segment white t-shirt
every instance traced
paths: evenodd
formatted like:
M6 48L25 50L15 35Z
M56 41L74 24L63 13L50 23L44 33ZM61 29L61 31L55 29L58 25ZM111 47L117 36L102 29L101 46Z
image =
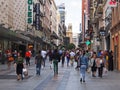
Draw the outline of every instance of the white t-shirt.
M75 53L74 52L70 52L70 56L73 57L75 56Z
M41 53L42 57L45 58L47 53L46 51L42 50Z

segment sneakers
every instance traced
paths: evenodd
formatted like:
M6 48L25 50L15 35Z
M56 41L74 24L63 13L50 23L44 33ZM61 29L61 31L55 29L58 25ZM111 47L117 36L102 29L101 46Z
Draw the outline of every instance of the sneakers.
M85 82L85 80L82 81Z
M82 82L82 78L81 77L80 82Z
M80 79L80 80L81 84L83 80L84 83L86 81L81 79L83 78Z

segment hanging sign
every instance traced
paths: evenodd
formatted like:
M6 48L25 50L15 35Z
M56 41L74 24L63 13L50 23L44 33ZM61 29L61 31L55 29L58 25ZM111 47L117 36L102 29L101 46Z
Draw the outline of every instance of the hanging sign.
M27 4L28 2L27 13L27 23L29 24L33 24L33 0L28 0Z

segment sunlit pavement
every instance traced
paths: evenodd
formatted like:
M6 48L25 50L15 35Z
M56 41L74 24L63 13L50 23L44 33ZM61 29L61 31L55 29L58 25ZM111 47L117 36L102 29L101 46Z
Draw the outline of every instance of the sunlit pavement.
M46 66L45 68L41 70L41 76L36 76L35 70L35 66L34 64L28 67L29 73L29 77L25 78L24 80L18 81L17 82L16 75L15 71L12 72L8 74L4 75L4 77L2 76L0 76L4 78L0 78L0 90L120 90L120 73L118 72L109 72L101 78L97 77L93 78L90 73L87 73L86 78L86 82L84 83L80 83L80 76L79 71L75 70L75 65L74 63L74 67L68 67L67 68L66 63L64 67L61 67L61 63L59 63L59 72L58 76L54 77L53 70L54 69L50 69L50 65L48 61L46 61Z

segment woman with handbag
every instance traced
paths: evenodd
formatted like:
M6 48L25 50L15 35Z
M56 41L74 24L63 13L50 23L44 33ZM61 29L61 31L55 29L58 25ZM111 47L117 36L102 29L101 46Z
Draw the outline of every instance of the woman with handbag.
M98 73L98 77L101 77L102 78L103 73L104 61L104 56L102 55L98 58L97 59L97 63Z
M16 70L17 76L17 80L23 79L22 75L24 66L24 60L20 53L18 53L18 57L16 61Z

